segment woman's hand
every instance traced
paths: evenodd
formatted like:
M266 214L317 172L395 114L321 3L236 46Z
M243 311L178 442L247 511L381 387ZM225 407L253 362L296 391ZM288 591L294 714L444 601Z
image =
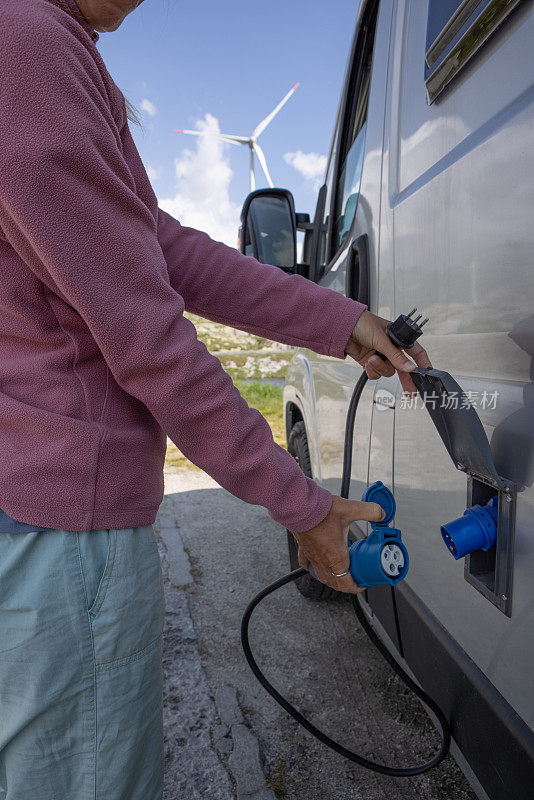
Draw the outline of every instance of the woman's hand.
M366 310L361 315L353 330L345 351L350 356L363 366L370 379L377 379L382 376L391 377L396 370L404 391L411 393L416 391L413 382L409 376L409 372L414 369L416 365L422 367L431 367L432 365L424 348L416 341L409 352L415 363L407 358L404 352L393 345L387 334L387 327L389 321L379 317ZM374 352L379 351L386 356L388 360L383 362Z
M348 570L350 561L347 541L350 522L357 520L379 521L384 518L384 510L376 503L348 500L334 495L331 510L323 521L309 531L294 534L299 547L298 560L301 567L308 570L311 562L319 581L341 592L356 594L364 590L359 588L349 573L342 577L335 577L332 573L342 573Z

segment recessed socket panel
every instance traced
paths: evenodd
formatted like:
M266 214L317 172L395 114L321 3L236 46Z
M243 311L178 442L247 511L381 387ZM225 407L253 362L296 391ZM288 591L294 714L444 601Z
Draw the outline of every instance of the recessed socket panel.
M516 493L514 485L508 486L509 491L496 491L495 487L474 478L468 476L467 508L477 505L484 506L498 493L498 525L495 545L488 551L478 550L465 557L464 573L465 579L506 615L511 617L512 607L513 554Z

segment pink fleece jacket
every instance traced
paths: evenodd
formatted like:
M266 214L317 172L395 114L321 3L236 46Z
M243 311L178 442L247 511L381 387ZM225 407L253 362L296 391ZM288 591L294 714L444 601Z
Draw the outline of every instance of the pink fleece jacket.
M331 494L305 477L291 456L275 444L268 425L257 411L249 408L218 361L197 338L195 328L183 315L184 309L246 331L340 358L363 306L301 278L261 264L195 230L183 226L160 209L131 136L122 95L110 77L95 45L97 36L82 17L74 0L2 0L0 19L0 507L12 517L31 524L70 530L129 527L153 523L163 494L163 465L167 434L186 456L232 493L249 503L264 505L273 518L294 531L305 531L323 519L331 506Z

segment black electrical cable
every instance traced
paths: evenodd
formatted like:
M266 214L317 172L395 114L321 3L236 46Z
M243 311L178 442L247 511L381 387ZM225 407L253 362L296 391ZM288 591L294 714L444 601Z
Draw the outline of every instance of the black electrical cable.
M436 716L442 735L442 744L437 754L429 761L419 766L402 768L389 767L369 760L338 743L315 726L298 711L278 692L261 671L252 653L249 640L249 622L254 609L263 599L283 586L306 574L306 569L297 569L269 585L256 595L246 608L241 625L241 641L246 659L256 678L277 703L283 708L303 727L325 745L349 760L369 770L394 777L409 777L425 773L440 763L446 756L449 750L451 737L448 722L443 712L432 698L417 685L395 659L380 639L369 622L359 601L358 596L354 596L354 606L357 617L364 630L378 650L405 684ZM341 496L348 499L350 485L354 427L357 408L364 387L367 382L367 374L363 372L353 391L347 414L345 434Z

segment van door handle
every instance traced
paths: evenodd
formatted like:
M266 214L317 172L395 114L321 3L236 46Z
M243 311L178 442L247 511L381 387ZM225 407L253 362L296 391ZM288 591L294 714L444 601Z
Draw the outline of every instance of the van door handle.
M369 306L369 256L368 235L365 233L358 237L352 242L347 259L346 272L346 296Z

